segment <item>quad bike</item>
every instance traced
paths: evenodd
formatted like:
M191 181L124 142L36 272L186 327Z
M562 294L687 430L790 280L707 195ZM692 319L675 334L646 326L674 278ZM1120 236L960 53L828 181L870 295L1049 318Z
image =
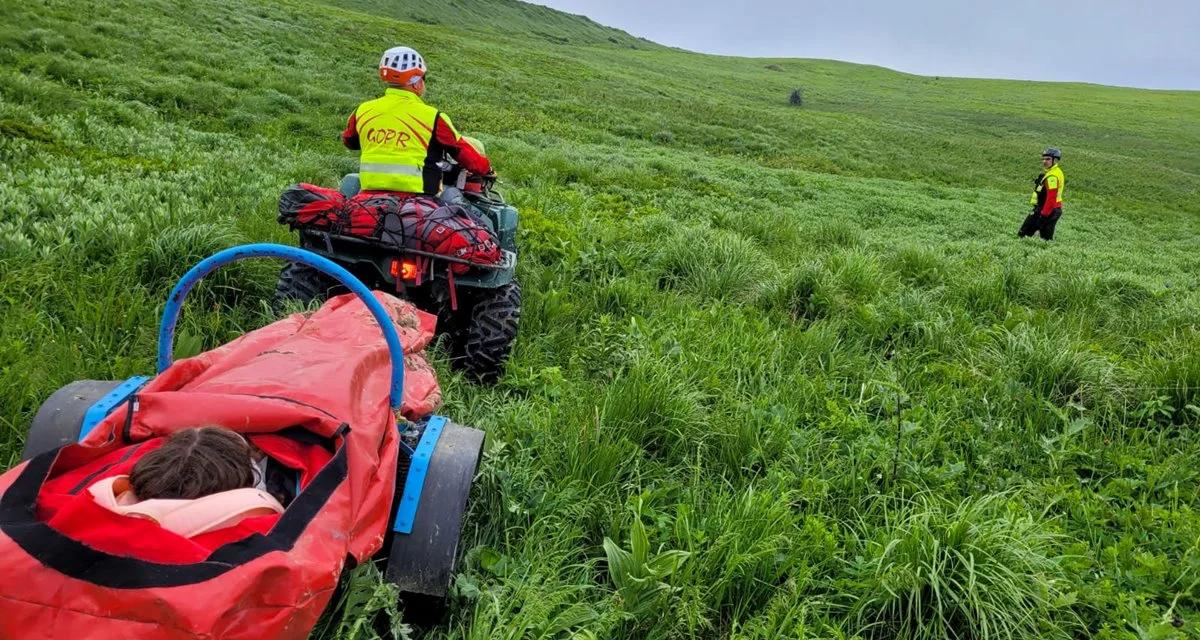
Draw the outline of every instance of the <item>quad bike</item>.
M420 349L433 337L432 322L404 302L370 290L345 269L305 250L259 243L226 249L193 267L172 290L160 325L157 376L125 380L72 382L49 396L31 423L20 465L0 475L0 601L0 637L183 638L305 638L328 603L341 573L356 563L374 561L401 592L406 618L434 623L443 610L454 568L465 509L482 450L484 433L432 414L438 381L429 367L405 370L406 355L421 364ZM88 517L52 518L42 510L49 498L73 500L84 485L134 461L146 445L195 423L212 424L310 453L293 458L297 495L268 530L214 546L193 557L164 560L162 554L192 553L192 539L177 538L149 521L93 510ZM198 281L214 269L238 260L263 257L292 260L340 283L353 294L331 300L309 318L295 314L196 357L173 363L173 337L183 300ZM75 482L71 474L89 474L69 496L54 489L56 480Z
M454 365L483 383L493 383L501 374L517 336L522 292L514 274L518 252L516 242L518 212L494 188L495 177L472 175L449 160L438 165L448 186L439 198L443 202L462 206L496 238L503 254L498 264L486 265L412 249L403 249L366 237L334 234L322 229L292 225L299 234L299 245L344 267L373 289L393 292L438 317L438 335L446 337ZM294 262L283 268L276 287L275 306L280 310L285 300L295 300L306 305L314 300L321 301L340 291L337 283L314 269ZM349 199L361 192L358 174L345 175L338 190ZM469 271L460 275L449 275L448 263L469 264Z

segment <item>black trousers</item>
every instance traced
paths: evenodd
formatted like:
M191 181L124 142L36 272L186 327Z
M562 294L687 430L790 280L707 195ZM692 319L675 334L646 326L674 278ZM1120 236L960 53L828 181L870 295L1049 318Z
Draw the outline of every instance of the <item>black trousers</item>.
M1018 237L1029 237L1037 233L1045 240L1052 240L1057 222L1062 214L1062 208L1055 208L1049 216L1044 216L1036 209L1027 217L1018 232Z

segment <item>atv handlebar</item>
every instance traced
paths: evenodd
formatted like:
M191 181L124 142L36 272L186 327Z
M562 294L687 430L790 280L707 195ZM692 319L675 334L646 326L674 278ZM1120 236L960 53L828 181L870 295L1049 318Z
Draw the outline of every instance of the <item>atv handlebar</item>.
M175 329L184 299L193 287L204 277L219 267L244 259L265 257L280 258L300 263L318 270L334 278L353 292L363 302L382 329L392 363L390 394L390 405L393 411L399 411L402 402L404 369L404 357L402 345L394 324L382 305L359 279L336 263L309 251L282 245L261 243L237 246L222 251L202 261L187 272L174 287L166 304L159 331L157 370L160 374L172 364Z
M485 175L469 171L452 157L448 156L435 164L442 173L445 188L454 188L466 193L465 186L469 178L477 180L481 183L481 190L477 192L484 200L495 201L504 203L503 196L492 189L499 178L494 170Z

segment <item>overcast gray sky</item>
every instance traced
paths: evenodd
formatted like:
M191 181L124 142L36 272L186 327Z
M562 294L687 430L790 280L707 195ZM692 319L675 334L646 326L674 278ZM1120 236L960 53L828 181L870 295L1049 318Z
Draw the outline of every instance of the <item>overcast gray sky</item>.
M795 57L824 58L874 64L912 73L932 75L1090 82L1125 86L1200 90L1200 0L809 0L802 2L777 0L531 0L537 3L586 17L666 45L707 53L756 57Z

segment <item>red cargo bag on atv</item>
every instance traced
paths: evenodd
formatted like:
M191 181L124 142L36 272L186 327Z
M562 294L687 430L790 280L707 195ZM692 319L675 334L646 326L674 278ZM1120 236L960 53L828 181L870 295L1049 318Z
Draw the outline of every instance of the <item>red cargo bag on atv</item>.
M289 225L322 229L334 234L378 238L382 225L382 218L376 210L361 206L351 207L348 199L337 190L300 182L289 187L280 195L278 222Z
M398 218L390 213L384 219L382 234L385 240L401 243L404 247L429 253L456 258L477 264L495 265L503 258L498 242L484 224L474 218L466 208L459 205L441 203L430 198L418 196L406 199L399 205ZM456 274L463 274L470 266L460 263L451 263L451 270ZM371 198L371 193L357 195L352 203Z
M333 234L375 238L398 249L409 249L455 258L479 265L495 265L503 258L499 243L484 223L476 219L464 206L444 204L425 196L400 196L392 192L368 190L348 199L338 191L305 183L289 186L280 197L278 221L289 226L321 229ZM453 274L464 274L471 266L461 263L450 263Z
M391 365L386 343L366 306L351 294L334 298L312 315L297 314L247 334L215 350L173 364L100 422L82 442L47 451L0 476L0 639L82 638L159 640L198 637L231 639L306 638L330 599L345 564L367 561L383 545L396 481L399 435L389 403ZM148 521L116 514L92 502L85 488L97 480L128 471L133 461L178 429L216 424L242 433L276 460L298 471L299 492L283 514L247 519L234 528L185 539ZM385 293L375 293L399 329L407 364L401 411L411 419L426 416L440 404L440 390L422 351L433 335L435 318Z

